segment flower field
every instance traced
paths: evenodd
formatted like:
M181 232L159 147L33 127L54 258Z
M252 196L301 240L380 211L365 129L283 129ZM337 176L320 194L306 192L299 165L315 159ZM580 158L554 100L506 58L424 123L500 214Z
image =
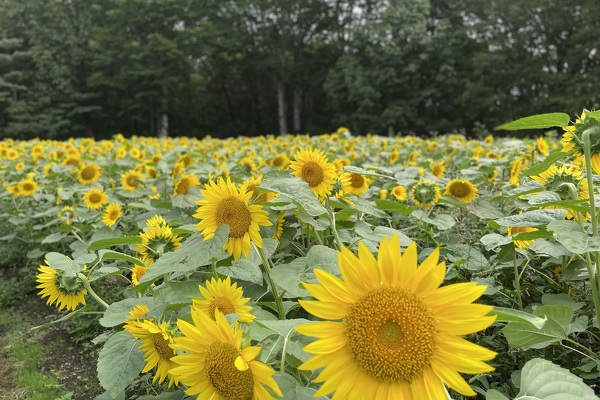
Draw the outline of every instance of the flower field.
M595 399L600 390L600 298L598 218L595 201L600 164L600 112L585 112L574 122L565 114L550 114L526 118L506 125L505 129L556 128L544 136L522 139L490 136L475 141L454 133L425 139L412 136L353 136L345 127L332 134L220 139L125 137L96 141L92 139L0 141L0 164L4 183L0 196L4 241L28 248L28 258L37 261L37 292L49 305L65 311L62 319L75 319L86 314L97 315L103 333L92 340L102 345L98 361L98 379L106 392L97 399L125 399L135 382L144 399L448 399Z

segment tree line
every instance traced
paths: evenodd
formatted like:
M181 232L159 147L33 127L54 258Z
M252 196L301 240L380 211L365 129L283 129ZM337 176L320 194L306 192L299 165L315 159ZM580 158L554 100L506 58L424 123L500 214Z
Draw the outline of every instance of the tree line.
M319 134L344 125L357 134L417 133L422 134L463 130L470 134L525 115L558 111L576 114L584 108L597 108L600 72L596 26L600 26L600 2L594 0L191 0L0 0L0 136L21 138L82 136L109 137L113 134L216 136L275 134L285 132Z

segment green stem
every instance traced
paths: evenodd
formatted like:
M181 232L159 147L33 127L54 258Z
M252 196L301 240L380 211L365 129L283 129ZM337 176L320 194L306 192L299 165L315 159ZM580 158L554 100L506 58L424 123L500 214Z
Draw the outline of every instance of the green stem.
M571 348L575 351L589 358L595 362L597 363L600 362L600 360L595 354L595 353L588 348L573 340L569 338L565 338L564 340L574 345L583 350L585 352L579 351L578 352L575 348ZM567 346L563 344L563 346L567 347L569 346Z
M213 276L215 280L218 280L219 276L218 272L217 271L216 262L213 262L211 263L212 267Z
M588 183L588 189L590 210L590 214L592 222L592 236L598 236L598 222L595 207L594 190L594 186L591 161L591 146L590 135L593 133L597 133L598 127L594 127L583 132L582 136L585 159L586 171L586 176ZM587 267L590 278L590 283L592 287L592 295L598 323L600 324L600 297L599 293L600 289L600 280L598 280L600 269L598 262L600 258L598 252L594 253L595 265L592 262L591 256L587 252Z
M329 198L327 196L326 198L326 207L328 215L330 222L332 233L333 233L337 248L341 251L343 247L343 246L336 228L335 220L335 216L330 204Z
M91 287L89 283L88 279L85 275L81 273L77 273L77 275L76 275L81 281L90 295L100 304L105 308L109 308L109 304L106 303L103 299L99 297L96 293Z
M279 296L277 288L270 274L271 264L270 266L269 260L261 246L261 249L253 243L252 244L261 259L263 267L263 270L272 294L274 298L277 310L280 320L285 320L286 316L281 297Z
M520 276L517 264L516 256L516 252L515 251L513 256L514 272L514 285L517 297L517 301L519 309L519 310L523 310L523 306L521 293L520 284Z

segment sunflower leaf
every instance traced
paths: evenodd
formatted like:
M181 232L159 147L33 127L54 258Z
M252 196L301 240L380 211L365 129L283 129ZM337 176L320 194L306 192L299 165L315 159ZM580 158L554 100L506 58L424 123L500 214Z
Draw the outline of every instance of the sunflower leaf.
M600 251L600 237L596 236L590 236L584 232L580 225L573 221L560 220L562 221L553 221L549 223L547 229L553 232L558 242L565 246L566 249L576 254L581 254L591 252Z
M128 332L124 331L120 331L110 337L99 354L97 368L99 381L102 386L112 397L116 397L120 393L137 377L144 367L145 363L143 354L139 348L139 342Z
M569 156L569 153L563 152L559 150L554 150L542 161L521 173L521 176L533 176L538 175L543 172L547 170L547 169L558 161Z
M87 249L90 251L93 251L107 248L120 245L129 244L138 244L142 242L141 236L124 236L116 238L101 239L94 241L89 244Z
M496 219L495 221L498 225L506 227L534 227L540 225L547 224L558 220L562 220L567 213L567 210L557 209L541 209L539 210L528 211L520 214Z
M547 360L537 358L527 362L521 372L521 378L520 391L515 398L515 400L543 400L547 399L576 400L598 400L592 389L585 385L581 378L577 377L567 370L560 367Z
M526 117L494 127L494 130L512 130L535 129L541 129L553 127L563 127L568 125L571 117L565 113L546 113Z
M263 176L260 186L261 188L276 192L286 196L308 214L311 216L319 216L327 213L326 209L319 201L312 191L308 183L297 177L285 172L275 171L270 171Z

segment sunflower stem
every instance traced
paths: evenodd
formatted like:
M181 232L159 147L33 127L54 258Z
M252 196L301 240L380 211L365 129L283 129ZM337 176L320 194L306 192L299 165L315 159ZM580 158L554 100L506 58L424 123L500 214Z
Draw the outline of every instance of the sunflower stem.
M217 269L216 262L212 261L214 262L211 263L212 267L213 276L215 280L218 280L219 276Z
M329 219L332 232L333 233L337 248L341 251L343 247L343 246L336 228L335 219L335 215L331 207L330 202L328 197L325 198L326 202L326 208Z
M258 247L252 242L253 247L258 254L261 259L263 267L263 270L272 294L274 298L278 314L280 320L285 320L286 316L281 297L280 297L276 286L270 274L271 266L269 260L264 251L262 247Z
M591 158L591 146L590 135L597 132L597 127L583 131L582 137L586 170L586 176L588 183L588 188L590 211L590 215L592 222L592 236L598 236L598 222L595 208L594 189ZM600 280L598 280L599 270L598 259L599 261L599 255L597 251L594 255L594 261L588 252L586 257L588 273L590 277L590 282L592 289L592 295L598 323L600 324L600 297L599 293L600 289Z
M81 273L77 273L76 275L81 281L90 295L100 304L105 308L109 308L109 304L107 303L99 296L96 293L91 287L89 283L88 279L85 275Z
M514 284L519 310L523 310L523 306L521 293L520 282L520 276L517 263L516 256L516 250L513 254L514 276Z

